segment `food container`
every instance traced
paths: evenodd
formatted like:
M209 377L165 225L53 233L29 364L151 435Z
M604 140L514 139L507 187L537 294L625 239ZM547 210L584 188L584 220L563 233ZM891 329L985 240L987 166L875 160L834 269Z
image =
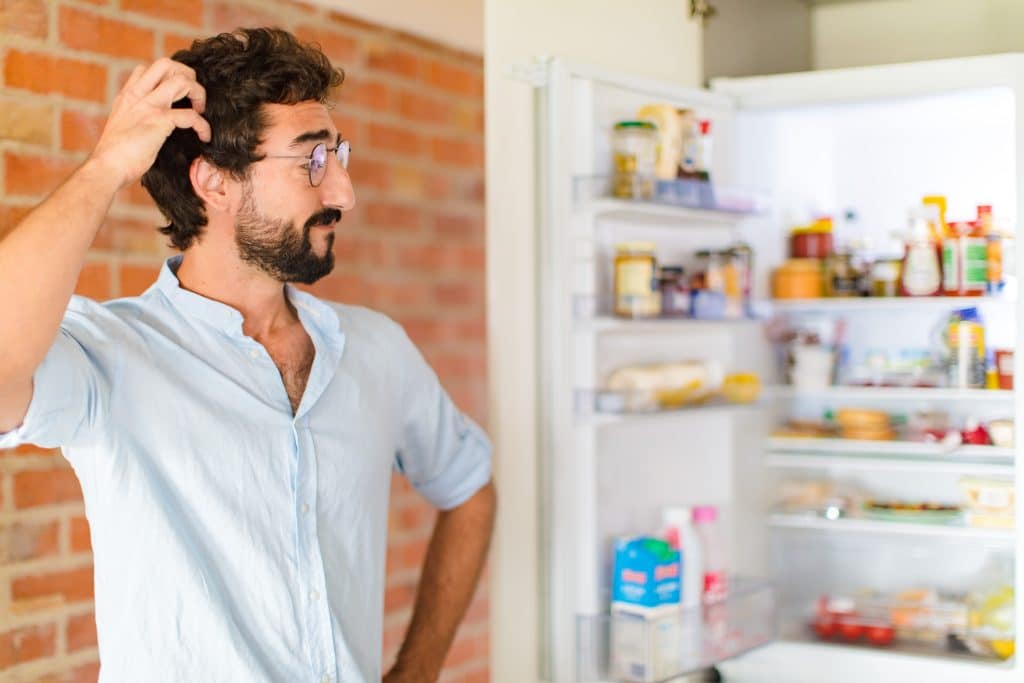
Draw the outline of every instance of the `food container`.
M730 403L754 403L758 398L761 391L760 377L755 373L735 373L725 376L722 387L722 394Z
M832 385L834 372L835 354L830 347L819 345L796 344L791 349L792 366L789 373L790 383L799 388L807 390L823 389Z
M989 435L994 445L1001 448L1014 448L1014 423L1012 419L997 419L989 422L988 427Z
M655 245L647 242L630 242L617 245L614 263L614 300L613 311L615 315L630 318L645 318L658 316L661 311L661 293L658 288L656 273Z
M848 439L878 441L894 440L896 436L895 431L892 426L890 416L882 411L854 408L845 408L837 411L836 420L840 427L842 437Z
M1014 388L1014 350L995 350L995 360L999 389L1010 390Z
M833 253L834 244L831 219L822 218L816 221L810 225L794 228L790 238L790 257L797 259L809 258L823 260Z
M1014 512L1015 490L1013 482L1001 480L974 478L963 478L959 484L964 497L967 522L970 526L979 527L1014 528Z
M825 270L825 295L834 298L851 298L860 296L859 287L862 273L854 265L852 253L847 252L833 253L826 261Z
M871 271L871 294L875 297L895 297L899 295L902 259L881 259L874 262Z
M662 266L659 271L659 287L661 298L661 315L667 317L674 317L681 318L690 316L690 293L683 266Z
M772 285L773 297L777 299L810 299L821 298L823 294L821 269L821 261L817 259L789 259L782 266L774 271Z
M658 138L657 127L648 120L631 120L615 123L612 142L613 164L612 194L616 197L630 199L650 199L654 193Z

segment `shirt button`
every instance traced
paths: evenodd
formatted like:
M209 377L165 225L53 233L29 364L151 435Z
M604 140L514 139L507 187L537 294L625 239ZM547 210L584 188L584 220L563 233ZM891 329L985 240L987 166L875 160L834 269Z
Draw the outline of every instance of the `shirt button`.
M310 600L314 602L316 602L319 598L319 592L315 590L312 590L310 594Z
M308 504L307 503L303 503L301 507L301 511L303 514L307 514L309 512L310 508Z
M253 349L250 351L250 355L253 359L258 358L260 354L259 353L258 349Z

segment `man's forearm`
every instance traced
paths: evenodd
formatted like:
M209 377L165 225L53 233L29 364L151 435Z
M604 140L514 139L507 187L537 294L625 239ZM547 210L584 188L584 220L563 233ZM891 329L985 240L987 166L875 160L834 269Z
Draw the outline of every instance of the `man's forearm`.
M425 683L436 681L455 634L476 588L489 546L496 509L496 497L493 484L489 483L460 506L440 514L429 545L419 586L412 620L394 667L384 681L397 683Z

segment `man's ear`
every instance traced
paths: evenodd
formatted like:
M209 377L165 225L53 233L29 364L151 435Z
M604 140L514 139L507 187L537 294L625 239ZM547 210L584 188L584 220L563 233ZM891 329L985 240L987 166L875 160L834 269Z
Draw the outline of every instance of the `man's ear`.
M230 189L225 172L209 162L203 156L199 156L191 163L189 175L193 189L208 208L218 212L229 211L231 204Z

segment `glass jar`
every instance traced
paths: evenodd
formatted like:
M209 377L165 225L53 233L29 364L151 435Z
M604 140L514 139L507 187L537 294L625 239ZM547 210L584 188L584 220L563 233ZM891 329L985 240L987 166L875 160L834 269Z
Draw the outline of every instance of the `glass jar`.
M855 266L853 262L853 255L848 252L839 252L833 254L828 258L826 268L826 296L840 298L858 297L860 293L859 288L861 273Z
M697 257L703 274L703 289L724 294L726 293L727 286L726 282L727 276L724 252L704 250L697 253Z
M656 270L655 245L647 242L631 242L617 245L614 263L614 298L613 311L615 315L632 318L657 317L661 311L661 294Z
M661 294L661 315L668 317L688 317L690 313L690 293L683 266L662 266L659 272L659 286Z
M876 297L895 297L899 296L901 270L902 266L902 259L880 259L875 261L871 270L871 296Z
M631 199L650 199L654 193L658 138L656 126L649 121L622 121L615 124L612 141L613 163L612 193L615 197Z

